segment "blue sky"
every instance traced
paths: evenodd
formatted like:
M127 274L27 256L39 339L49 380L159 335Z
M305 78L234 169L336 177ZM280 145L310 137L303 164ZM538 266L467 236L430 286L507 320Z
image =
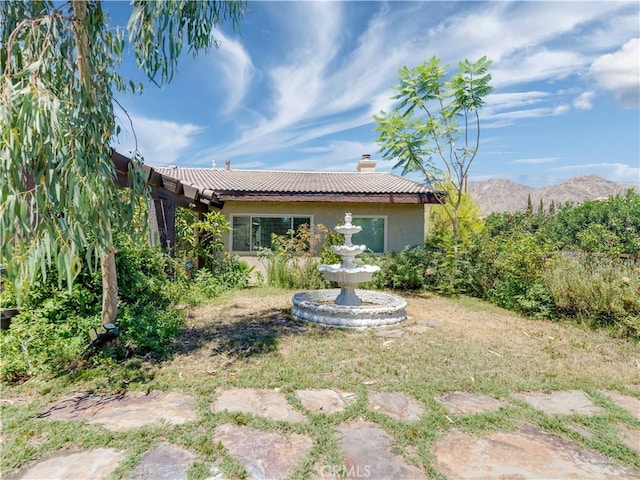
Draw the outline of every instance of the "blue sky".
M494 91L481 113L482 138L479 152L470 170L470 180L503 178L534 186L554 184L577 175L595 174L616 181L640 185L640 4L636 2L592 2L521 1L511 2L250 2L236 32L227 24L215 33L221 46L195 58L185 55L171 84L161 89L149 83L141 96L122 95L117 98L132 118L139 148L147 163L155 166L210 167L214 160L219 168L229 159L233 168L251 169L353 171L362 153L370 153L373 159L381 160L373 115L392 108L392 85L396 83L400 66L413 67L435 55L454 68L459 60L487 55L494 62L492 68ZM124 114L118 114L125 131L115 147L125 155L134 148L133 134ZM125 3L106 3L113 24L125 24L131 8ZM129 59L122 65L125 76L140 78ZM393 162L378 161L378 171L391 171Z

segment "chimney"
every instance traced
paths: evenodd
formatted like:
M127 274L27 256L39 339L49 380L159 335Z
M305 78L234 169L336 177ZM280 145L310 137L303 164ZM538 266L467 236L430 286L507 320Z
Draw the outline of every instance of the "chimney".
M358 163L356 168L358 172L365 173L371 173L376 171L376 167L377 161L371 159L369 154L363 154L361 159Z
M231 162L230 160L226 160L225 162L225 166L226 170L230 170Z

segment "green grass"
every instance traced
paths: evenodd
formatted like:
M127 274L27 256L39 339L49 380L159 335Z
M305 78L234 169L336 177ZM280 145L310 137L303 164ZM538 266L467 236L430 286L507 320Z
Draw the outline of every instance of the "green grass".
M146 450L163 440L194 451L197 461L189 470L190 479L205 478L210 464L218 464L226 478L242 478L244 471L240 464L212 440L215 427L229 421L261 430L309 435L315 444L291 477L308 479L316 465L340 465L343 459L334 430L341 423L363 418L378 423L393 440L397 452L435 478L439 478L429 448L440 435L454 428L476 435L517 429L526 422L584 447L598 451L619 464L640 470L640 456L622 443L617 425L640 431L640 421L611 402L600 390L615 390L630 395L640 396L640 364L638 344L574 325L526 319L474 299L447 299L430 295L409 296L409 316L400 338L390 338L373 331L350 331L324 328L293 322L288 316L292 291L263 287L224 294L217 301L194 309L187 317L185 329L175 343L172 357L156 364L139 359L53 378L36 378L22 385L2 387L2 471L7 473L57 449L105 446L125 450L127 455L114 474L114 478L126 478ZM115 434L95 425L35 418L51 402L70 393L91 391L100 394L153 389L178 391L195 397L199 419L181 426L163 424ZM272 421L250 414L210 412L209 407L222 389L245 388L280 388L295 408L307 414L308 421L294 424ZM583 389L605 412L591 417L546 415L511 397L518 391L553 391L563 389ZM403 392L417 399L424 406L426 414L415 424L407 424L367 408L370 392ZM306 412L293 393L296 389L333 388L355 393L357 400L344 411L330 416ZM477 392L507 401L507 407L477 415L450 415L435 399L450 391ZM434 324L441 324L422 333L407 332L406 326ZM575 424L591 433L589 439L575 432Z

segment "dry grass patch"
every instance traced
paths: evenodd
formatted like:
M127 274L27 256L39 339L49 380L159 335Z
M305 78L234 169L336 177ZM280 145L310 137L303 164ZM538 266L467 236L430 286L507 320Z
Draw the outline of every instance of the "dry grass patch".
M355 389L362 386L385 391L407 391L425 399L442 392L464 390L507 397L512 391L555 390L563 388L624 389L640 384L640 359L636 343L609 337L605 332L594 332L575 325L527 319L474 299L450 299L428 294L407 297L409 318L404 324L385 330L351 331L325 328L293 321L289 314L292 292L267 288L257 288L232 293L215 303L193 309L187 320L187 327L177 341L173 358L158 369L159 378L170 385L177 376L184 387L193 386L202 391L231 386L277 387L291 390L301 388L330 388Z
M177 427L165 426L146 431L128 433L127 443L132 459L155 439L174 438L174 443L193 450L202 465L221 464L227 479L243 475L229 456L211 443L211 434L220 423L235 422L264 431L304 433L314 439L314 448L293 477L308 478L315 462L341 463L339 447L333 432L339 424L360 419L376 422L391 436L398 452L437 479L430 450L434 440L452 428L473 433L514 430L528 423L590 449L597 450L621 464L640 470L640 455L625 447L617 425L640 431L640 421L614 407L599 390L613 390L640 398L640 363L638 343L618 339L571 324L527 319L471 298L449 299L427 294L407 296L409 318L405 323L383 330L356 331L325 328L292 320L290 313L292 291L261 287L226 294L215 302L192 310L168 360L153 364L137 361L146 374L126 388L153 390L175 390L195 397L199 414L196 422ZM209 406L224 388L279 388L293 406L307 415L309 421L286 425L248 414L210 412ZM76 426L77 434L70 440L66 425L33 420L38 410L38 399L26 407L16 404L5 410L10 427L7 440L15 445L28 445L27 437L61 438L40 448L37 453L73 444L111 446L119 441L96 433L96 427ZM605 412L593 417L547 416L513 399L513 392L583 389ZM411 425L368 408L368 396L375 392L401 392L418 400L426 408L422 419ZM308 413L294 394L294 390L331 388L354 393L356 400L341 413L326 415ZM436 398L453 390L480 393L504 400L508 406L478 415L449 415ZM96 380L51 379L46 387L49 397L95 388ZM2 394L34 398L45 389L42 383L9 388ZM21 465L31 454L17 447L9 450L16 456L15 465ZM574 431L576 423L594 434L589 439ZM101 383L108 386L113 371ZM122 364L113 370L128 368Z

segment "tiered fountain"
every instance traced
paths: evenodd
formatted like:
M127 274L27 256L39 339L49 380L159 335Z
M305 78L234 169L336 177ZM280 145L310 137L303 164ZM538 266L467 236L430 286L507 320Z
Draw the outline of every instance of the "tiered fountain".
M355 265L355 258L366 250L366 245L352 245L351 236L361 231L362 227L353 225L351 213L346 213L345 224L334 227L336 231L344 235L344 244L337 246L331 246L332 251L342 258L342 263L331 265L319 265L318 270L322 272L326 281L338 283L340 289L328 289L296 293L293 297L292 315L296 319L328 326L350 328L380 327L399 323L407 318L405 310L406 301L400 297L387 293L356 289L358 284L370 281L374 273L379 271L379 267L370 265Z

